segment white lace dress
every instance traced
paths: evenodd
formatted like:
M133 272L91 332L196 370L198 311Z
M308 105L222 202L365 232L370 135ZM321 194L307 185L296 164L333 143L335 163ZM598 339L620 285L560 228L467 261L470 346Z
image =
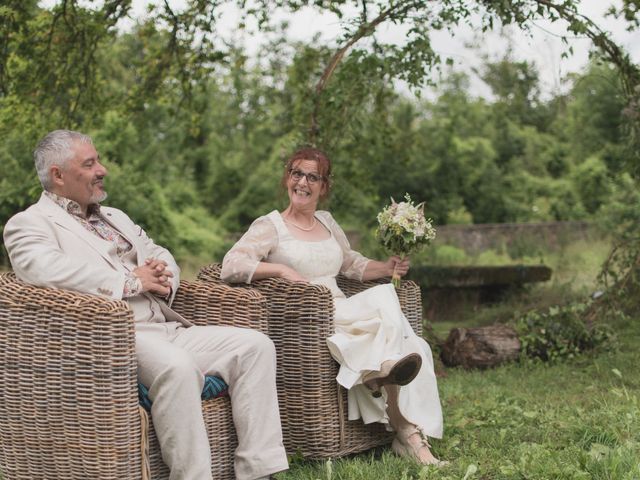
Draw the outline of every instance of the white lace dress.
M331 237L321 241L305 241L297 239L290 234L279 212L275 211L257 219L245 234L224 257L221 275L222 279L231 282L250 282L260 261L288 265L312 283L326 286L332 291L335 304L335 334L327 339L328 349L341 366L336 380L349 391L349 420L362 418L365 423L379 422L388 423L385 408L385 396L376 399L362 383L362 375L378 369L385 360L396 359L413 352L421 355L423 362L419 375L409 384L400 388L399 407L405 418L422 428L429 437L442 438L442 415L430 346L414 333L401 310L395 290L391 284L379 285L347 298L337 286L336 277L338 273L360 280L369 260L351 249L343 231L327 211L316 211L316 217L331 233Z

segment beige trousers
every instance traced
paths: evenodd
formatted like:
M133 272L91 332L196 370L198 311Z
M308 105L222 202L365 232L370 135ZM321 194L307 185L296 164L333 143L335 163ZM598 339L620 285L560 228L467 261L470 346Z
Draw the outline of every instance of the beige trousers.
M283 445L275 382L275 349L270 339L261 333L250 329L213 326L186 328L177 322L136 324L136 350L138 362L138 380L149 388L149 396L152 401L152 417L164 461L170 469L170 480L211 480L210 447L203 418L200 399L205 375L219 376L228 384L234 422L239 444L235 454L235 475L238 480L250 480L288 469L288 463Z

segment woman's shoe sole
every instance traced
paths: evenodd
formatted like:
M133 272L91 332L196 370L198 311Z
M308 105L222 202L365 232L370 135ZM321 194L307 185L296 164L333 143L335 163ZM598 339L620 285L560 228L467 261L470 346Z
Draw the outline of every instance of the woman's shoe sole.
M412 353L399 360L386 372L380 371L378 375L363 383L372 391L372 396L378 398L382 395L381 388L385 385L398 385L403 386L411 382L418 374L422 364L422 359L418 353Z

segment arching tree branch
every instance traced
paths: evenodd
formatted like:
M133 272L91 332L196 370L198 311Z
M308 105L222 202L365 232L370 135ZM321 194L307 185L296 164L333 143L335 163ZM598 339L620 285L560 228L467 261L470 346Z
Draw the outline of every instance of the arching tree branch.
M380 24L392 17L405 15L414 8L419 6L423 6L425 2L412 2L400 3L391 6L382 12L372 21L361 24L355 33L342 47L338 49L329 62L315 88L315 95L314 106L312 114L309 136L311 143L315 143L319 132L318 117L319 112L321 95L333 73L344 56L353 45L363 38L371 35Z
M545 7L549 10L553 10L562 18L570 23L569 29L575 33L583 34L590 38L594 45L604 54L605 58L611 62L619 68L626 95L628 96L632 95L635 87L640 83L640 71L636 65L632 63L628 55L600 28L589 18L577 12L575 9L569 8L564 4L557 4L547 0L534 0L539 4Z

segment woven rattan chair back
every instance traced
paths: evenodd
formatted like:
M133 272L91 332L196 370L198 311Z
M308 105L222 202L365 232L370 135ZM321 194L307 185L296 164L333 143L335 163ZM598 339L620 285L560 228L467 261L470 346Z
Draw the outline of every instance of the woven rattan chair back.
M298 454L308 458L322 458L337 457L366 450L390 442L392 437L381 424L364 425L361 421L348 421L347 392L335 382L339 366L331 356L326 345L326 340L334 331L334 308L331 293L326 287L286 281L282 279L273 278L254 282L246 288L256 289L265 296L268 306L268 333L276 346L278 366L277 383L285 447L290 455ZM421 334L422 315L420 290L414 282L404 280L398 293L403 310L416 333ZM339 277L338 282L341 289L349 296L382 282L360 282ZM212 264L201 269L197 278L216 284L220 283L220 264Z
M137 396L136 371L133 316L126 303L57 289L35 287L18 281L13 273L0 274L0 425L0 468L6 480L61 479L97 478L104 479L142 478L142 467L140 449L141 427Z

